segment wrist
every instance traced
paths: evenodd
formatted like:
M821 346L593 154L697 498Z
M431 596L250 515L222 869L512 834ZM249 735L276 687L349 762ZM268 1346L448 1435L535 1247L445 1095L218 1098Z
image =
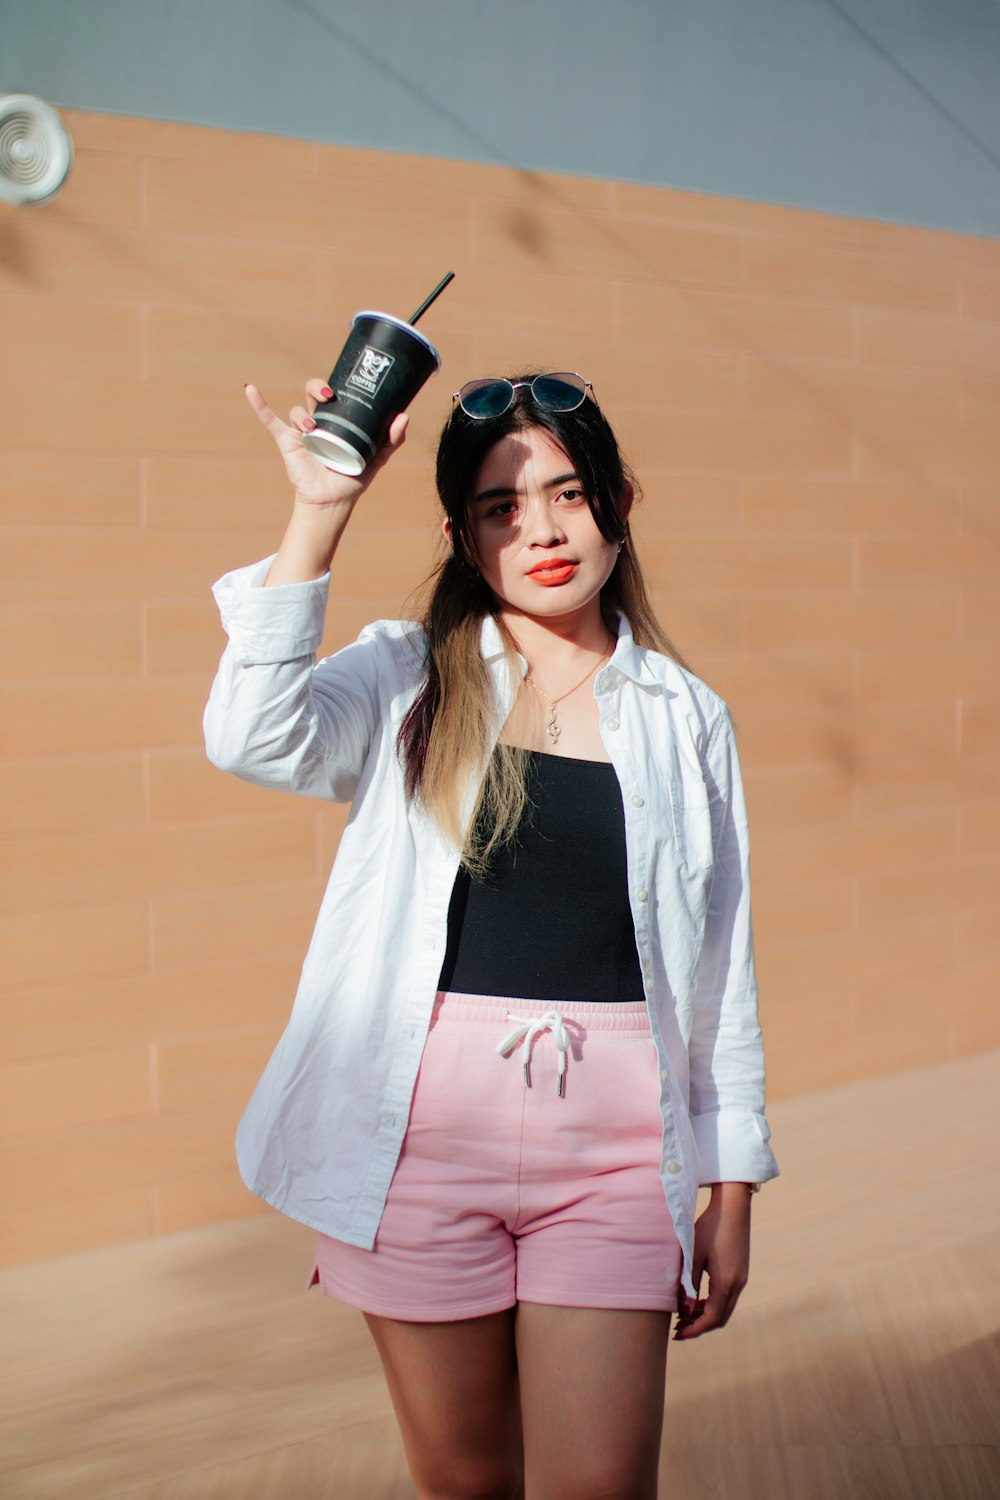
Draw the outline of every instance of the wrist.
M712 1196L727 1197L750 1198L760 1191L760 1183L741 1181L724 1181L708 1184Z
M334 524L346 524L359 496L353 495L324 500L317 500L296 491L293 495L293 505L292 518L306 525L329 527Z

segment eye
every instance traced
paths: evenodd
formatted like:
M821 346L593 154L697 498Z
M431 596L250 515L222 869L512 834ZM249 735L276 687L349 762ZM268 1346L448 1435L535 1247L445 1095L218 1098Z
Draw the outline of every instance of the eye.
M580 487L570 487L560 492L558 499L570 504L582 502L586 499L585 493Z
M490 508L487 514L491 517L496 517L500 519L507 519L516 513L516 502L507 500L499 502L498 504Z

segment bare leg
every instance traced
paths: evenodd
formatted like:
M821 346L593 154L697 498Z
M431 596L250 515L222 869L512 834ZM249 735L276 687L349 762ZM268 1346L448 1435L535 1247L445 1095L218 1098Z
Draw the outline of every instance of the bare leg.
M413 1323L366 1315L383 1364L414 1483L421 1500L515 1500L522 1495L523 1466L513 1309L492 1316L447 1323Z
M582 1309L520 1303L517 1314L516 1339L523 1419L525 1470L532 1500L655 1500L663 1419L670 1313Z

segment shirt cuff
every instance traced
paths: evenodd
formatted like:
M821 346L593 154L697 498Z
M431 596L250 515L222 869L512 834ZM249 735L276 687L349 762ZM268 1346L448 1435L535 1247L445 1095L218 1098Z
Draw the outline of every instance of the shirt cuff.
M781 1174L769 1145L770 1129L763 1115L748 1110L732 1108L692 1117L691 1121L699 1159L699 1185L725 1181L764 1182Z
M271 664L294 660L317 652L322 640L330 580L329 572L315 580L264 587L264 583L277 554L273 554L262 561L225 573L213 586L212 591L220 611L223 627L228 635L238 662L244 666Z

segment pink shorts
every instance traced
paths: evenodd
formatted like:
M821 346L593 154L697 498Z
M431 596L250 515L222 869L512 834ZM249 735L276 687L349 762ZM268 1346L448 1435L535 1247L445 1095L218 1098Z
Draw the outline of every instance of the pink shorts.
M682 1251L673 1229L660 1176L661 1144L658 1062L644 1004L559 1003L439 993L414 1092L409 1125L372 1251L319 1234L312 1286L366 1312L406 1321L450 1321L492 1314L524 1301L580 1307L676 1311Z

